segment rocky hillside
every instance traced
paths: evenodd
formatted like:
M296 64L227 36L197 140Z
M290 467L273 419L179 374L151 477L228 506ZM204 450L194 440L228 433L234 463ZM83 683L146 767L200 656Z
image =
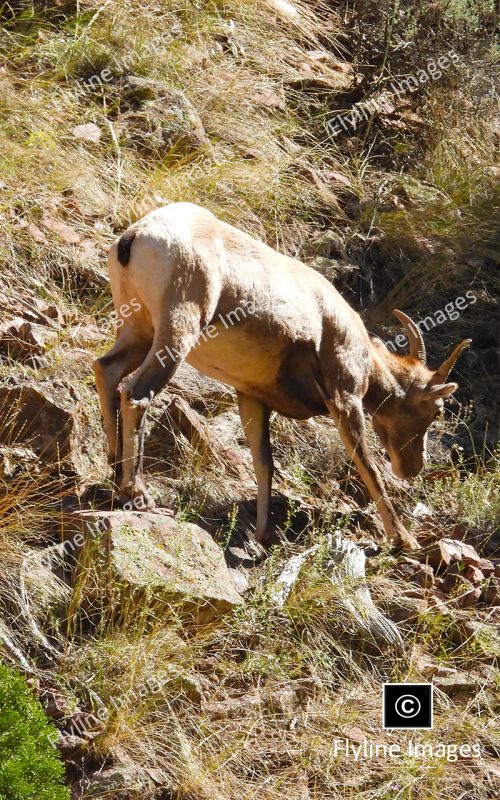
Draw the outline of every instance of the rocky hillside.
M498 120L495 77L496 3L485 0L311 2L207 0L9 1L0 10L0 656L23 675L54 725L52 741L65 763L67 794L75 799L270 800L489 798L498 796L500 529L498 267ZM271 427L277 465L272 508L283 541L262 560L252 547L256 485L232 390L183 365L166 393L155 400L147 425L145 471L159 510L152 514L122 508L111 488L91 361L111 346L115 327L104 257L113 237L150 210L177 199L195 202L325 274L363 316L369 329L399 353L407 346L390 312L398 306L421 322L431 362L437 364L461 337L474 340L454 371L461 390L430 433L431 464L412 485L391 480L391 496L422 547L411 559L383 545L378 517L328 418L299 423L275 416ZM381 696L383 682L434 683L434 728L414 731L383 730ZM382 748L377 757L358 750L369 742ZM35 798L27 790L6 800Z

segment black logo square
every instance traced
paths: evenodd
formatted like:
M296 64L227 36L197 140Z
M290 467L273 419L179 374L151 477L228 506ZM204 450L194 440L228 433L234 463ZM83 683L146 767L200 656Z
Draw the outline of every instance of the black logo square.
M388 683L383 685L383 729L431 729L433 724L433 685L428 683L410 684L400 683L402 684Z

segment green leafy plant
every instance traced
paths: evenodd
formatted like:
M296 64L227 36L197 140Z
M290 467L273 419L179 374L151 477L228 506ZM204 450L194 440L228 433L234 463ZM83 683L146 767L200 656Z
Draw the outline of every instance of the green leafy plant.
M4 664L0 664L0 800L69 800L69 789L63 785L64 768L52 744L55 731L46 718L40 705L30 691L22 677Z

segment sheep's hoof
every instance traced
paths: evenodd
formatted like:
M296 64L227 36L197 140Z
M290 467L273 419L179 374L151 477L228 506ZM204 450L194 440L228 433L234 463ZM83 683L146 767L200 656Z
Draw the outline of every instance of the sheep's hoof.
M140 511L153 511L155 508L155 502L152 496L143 485L136 485L134 486L128 485L121 488L121 497L126 507L130 506L129 510Z
M400 534L398 537L397 544L405 551L415 552L421 549L421 546L415 537L407 532L406 531L404 535Z
M256 543L262 547L267 549L272 546L280 543L280 538L274 526L275 525L270 525L263 532L256 531L255 536Z

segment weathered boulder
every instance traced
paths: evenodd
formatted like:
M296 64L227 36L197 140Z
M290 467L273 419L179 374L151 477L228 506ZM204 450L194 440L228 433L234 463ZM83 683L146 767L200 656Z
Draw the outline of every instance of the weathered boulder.
M78 511L63 517L63 534L67 556L73 555L76 560L75 580L80 580L84 608L88 602L89 607L111 608L112 612L120 614L124 607L130 608L143 603L166 611L173 606L195 616L198 621L205 621L242 603L225 562L223 552L208 533L194 524L178 521L162 513L129 511L100 512Z
M241 480L248 480L248 467L241 452L233 446L236 442L234 438L226 443L220 434L221 424L214 431L212 424L183 398L172 394L163 397L154 413L153 423L147 439L145 456L151 456L156 464L164 458L167 462L171 457L172 448L178 445L180 439L188 442L193 449L207 462L224 469Z
M60 380L49 383L30 383L0 386L0 445L11 447L20 446L30 448L50 472L69 472L84 478L91 472L106 473L106 463L102 430L95 403L93 403L71 384Z
M233 390L228 386L212 378L205 376L184 361L177 370L170 384L171 390L189 401L190 405L200 412L214 414L227 407L235 404L235 395Z

